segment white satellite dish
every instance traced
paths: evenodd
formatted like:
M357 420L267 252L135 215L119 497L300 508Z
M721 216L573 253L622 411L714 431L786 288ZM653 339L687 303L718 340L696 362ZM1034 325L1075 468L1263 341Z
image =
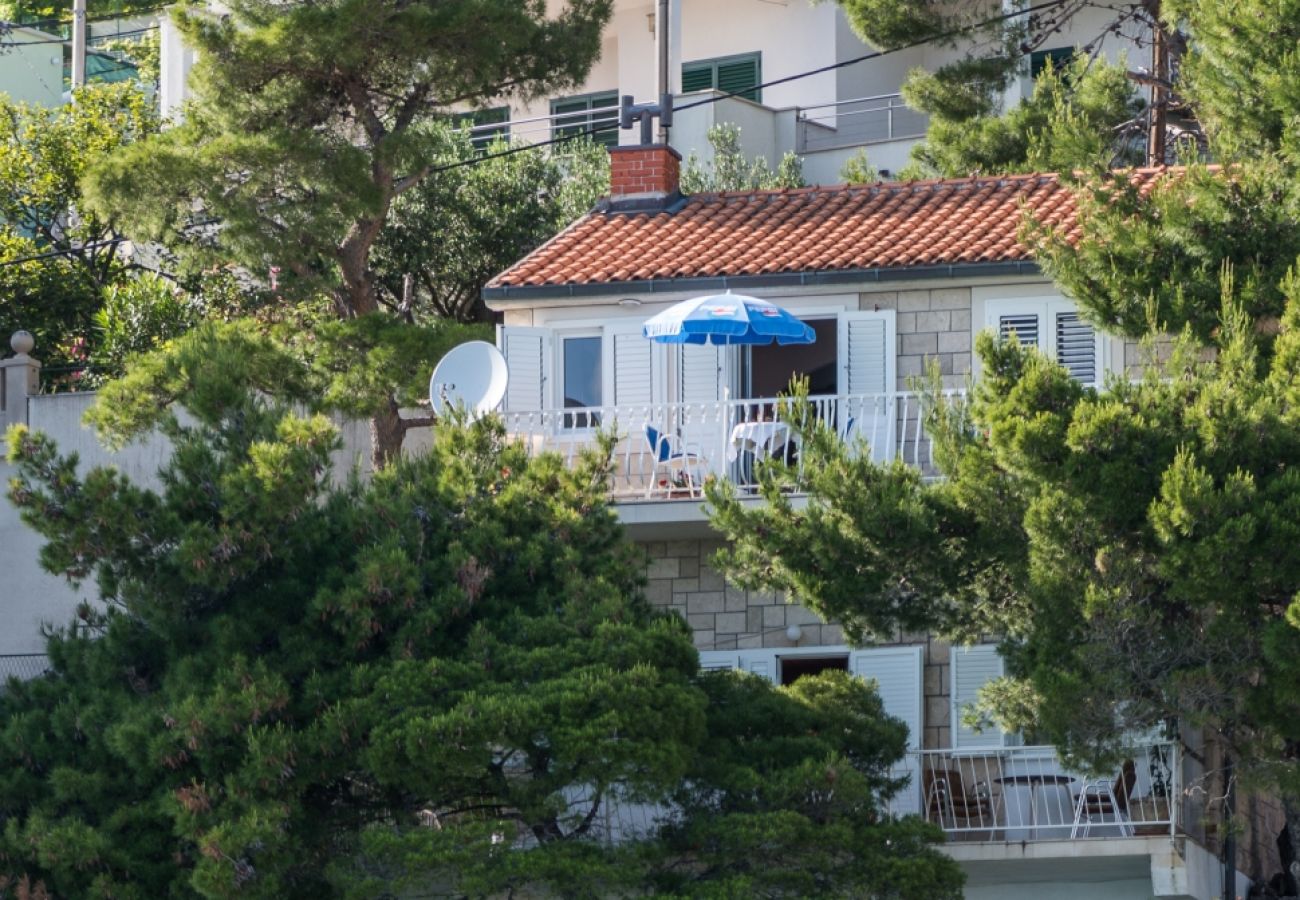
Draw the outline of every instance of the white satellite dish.
M476 419L496 408L504 398L508 382L508 371L505 358L495 346L483 341L472 341L453 348L437 365L430 380L430 403L435 414L442 416L459 403L466 407L472 419Z

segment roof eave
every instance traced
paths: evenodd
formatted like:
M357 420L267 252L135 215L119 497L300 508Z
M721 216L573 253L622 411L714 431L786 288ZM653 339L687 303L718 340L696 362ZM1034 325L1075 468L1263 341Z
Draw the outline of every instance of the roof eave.
M493 301L520 301L615 294L622 295L775 287L808 287L862 283L984 277L1039 275L1042 271L1034 260L1019 260L935 265L825 270L763 274L536 285L485 287L482 292L483 299L491 305Z

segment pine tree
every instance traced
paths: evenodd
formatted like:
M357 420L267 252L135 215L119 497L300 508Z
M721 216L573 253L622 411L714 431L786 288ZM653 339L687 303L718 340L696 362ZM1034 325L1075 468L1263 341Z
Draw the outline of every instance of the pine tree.
M350 319L380 312L386 299L373 264L375 247L397 200L428 177L438 161L439 131L431 126L458 109L569 88L580 83L600 52L600 34L611 12L610 0L569 0L551 14L543 4L468 0L435 3L357 0L286 4L267 0L231 0L218 18L196 3L182 6L173 17L199 57L188 81L193 94L184 123L121 153L95 171L86 188L93 207L120 215L135 238L157 240L196 262L239 263L255 279L275 280L281 295L328 295L336 317ZM395 459L405 433L395 398L371 411L374 463L378 466Z
M640 594L645 559L624 537L606 499L609 446L571 467L506 440L500 421L440 425L429 454L396 463L366 481L333 477L337 432L328 420L283 400L309 375L297 357L247 327L203 325L154 358L150 384L179 398L184 415L155 393L142 400L175 449L155 492L107 468L83 473L44 436L19 427L10 433L11 499L47 541L40 558L48 571L97 584L102 598L49 640L52 674L0 692L0 885L26 883L61 897L271 897L499 896L515 891L567 897L732 895L745 884L769 884L771 896L856 896L889 873L891 895L917 900L960 896L959 870L930 845L942 836L925 823L885 821L878 810L898 784L888 772L904 751L905 731L863 682L830 679L781 690L746 676L701 676L687 626L676 616L656 614ZM818 800L833 781L836 803Z

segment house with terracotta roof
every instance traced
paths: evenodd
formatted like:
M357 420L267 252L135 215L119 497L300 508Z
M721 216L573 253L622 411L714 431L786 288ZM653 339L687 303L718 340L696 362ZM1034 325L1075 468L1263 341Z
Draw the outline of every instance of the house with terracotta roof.
M1072 192L1051 174L683 196L678 187L680 156L667 145L612 149L612 195L585 216L489 283L483 297L502 319L497 335L510 375L504 409L507 430L535 448L574 454L605 428L620 434L610 489L630 536L647 550L649 600L687 619L705 667L744 669L783 684L830 667L877 679L886 709L910 726L909 785L894 801L893 812L923 814L949 835L948 851L966 868L971 898L1207 898L1222 895L1223 876L1214 841L1201 826L1202 811L1180 788L1199 773L1161 733L1134 735L1130 761L1110 777L1096 782L1066 768L1052 747L1026 746L1019 735L967 727L961 715L982 685L1004 671L995 646L952 647L929 635L902 635L885 645L849 646L841 630L787 598L738 589L709 565L719 541L703 511L698 483L709 476L731 479L742 493L752 487L755 457L798 453L775 402L794 375L809 378L814 412L848 439L862 437L879 460L899 459L933 473L925 430L910 379L936 363L947 390L958 391L977 375L974 336L984 328L1052 353L1080 381L1094 383L1134 362L1132 346L1095 332L1034 261L1018 235L1026 215L1069 229L1076 209ZM655 344L641 334L644 320L679 300L728 292L762 297L795 314L815 331L812 345L737 347ZM1132 177L1152 181L1161 173L1142 169Z

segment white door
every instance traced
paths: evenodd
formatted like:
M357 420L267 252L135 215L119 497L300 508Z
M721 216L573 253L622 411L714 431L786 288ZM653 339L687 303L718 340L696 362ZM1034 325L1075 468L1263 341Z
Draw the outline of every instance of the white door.
M839 367L838 390L843 399L838 414L837 427L847 441L861 437L867 442L873 459L881 463L895 456L897 420L895 401L896 345L895 314L893 310L846 312L839 314L837 326Z
M850 671L860 677L874 679L886 713L905 722L909 731L906 755L896 767L895 774L906 774L910 779L908 785L895 796L890 805L890 810L901 815L920 814L922 810L919 753L923 731L923 648L918 645L853 650L850 655Z

